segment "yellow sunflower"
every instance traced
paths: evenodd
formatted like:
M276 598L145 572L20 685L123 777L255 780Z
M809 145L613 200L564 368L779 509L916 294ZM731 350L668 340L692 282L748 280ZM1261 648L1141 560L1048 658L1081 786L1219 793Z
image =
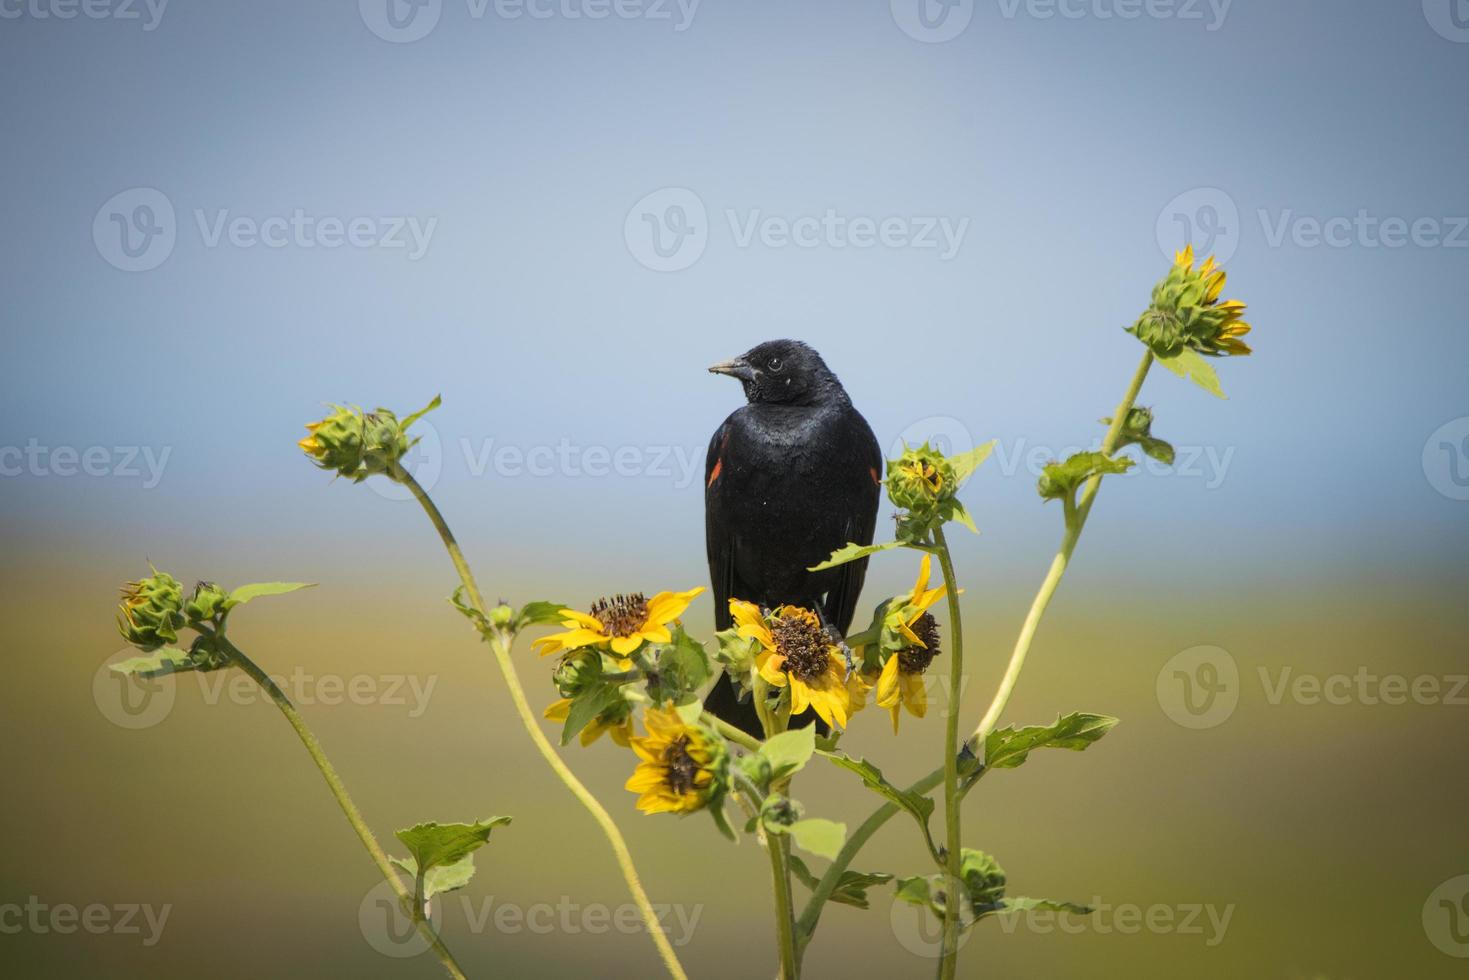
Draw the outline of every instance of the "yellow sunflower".
M633 730L631 714L625 714L619 719L604 713L596 718L582 730L579 736L580 744L585 747L594 743L604 734L608 734L616 744L629 748ZM561 698L549 705L543 712L543 717L548 720L563 723L567 720L572 701L568 698Z
M885 620L885 628L909 642L889 657L876 681L876 704L890 711L895 734L898 730L901 709L906 707L910 714L921 719L926 714L927 700L923 676L939 651L938 625L928 609L946 594L946 584L933 589L928 588L931 571L931 556L924 554L914 587L908 597L900 602L895 599Z
M637 809L650 814L666 812L687 813L704 808L719 790L725 755L722 745L700 726L686 724L671 707L666 709L649 708L643 717L648 736L631 738L631 744L641 761L625 785L625 789L640 794Z
M533 645L542 656L592 646L607 648L622 660L622 668L631 667L630 655L645 642L668 643L672 638L668 625L680 617L695 597L705 591L702 586L683 592L660 592L649 600L639 593L598 600L587 614L566 608L561 610L565 631L535 640Z
M757 641L762 647L755 660L756 669L767 682L776 687L790 687L791 715L800 715L810 707L829 725L846 727L848 716L854 711L846 661L811 610L790 605L782 606L766 618L755 604L731 598L730 609L740 635ZM865 702L865 692L858 679L857 709Z

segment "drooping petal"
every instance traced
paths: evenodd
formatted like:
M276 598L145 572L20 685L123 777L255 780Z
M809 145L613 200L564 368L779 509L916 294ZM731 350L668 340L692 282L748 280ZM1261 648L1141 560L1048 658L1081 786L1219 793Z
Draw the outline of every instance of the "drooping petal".
M642 645L643 639L638 633L628 636L611 638L611 648L614 654L624 657L634 652Z
M571 699L563 698L552 703L544 710L543 717L548 720L560 722L565 722L569 714L569 710L571 703Z
M889 659L883 668L878 680L876 688L877 698L876 702L879 706L887 708L895 706L898 702L899 656L895 653Z

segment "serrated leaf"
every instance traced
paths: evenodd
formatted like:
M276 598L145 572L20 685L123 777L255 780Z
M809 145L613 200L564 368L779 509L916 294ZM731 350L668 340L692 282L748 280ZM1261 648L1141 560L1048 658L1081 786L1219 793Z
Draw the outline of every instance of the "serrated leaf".
M286 594L303 589L313 587L315 583L303 583L271 582L250 584L238 587L230 592L228 598L228 603L232 606L246 603L256 598Z
M1001 899L999 910L994 910L999 913L1016 913L1034 911L1061 911L1081 915L1089 915L1095 911L1092 907L1070 902L1022 897Z
M135 675L145 678L160 676L171 673L193 669L193 664L189 653L179 648L162 648L151 655L130 658L110 665L111 670L127 676Z
M993 440L963 453L947 457L948 461L953 466L958 483L963 484L973 473L991 454L996 446L997 440Z
M1116 717L1082 712L1076 712L1059 718L1049 726L1028 726L1017 729L1012 726L991 732L986 739L983 766L992 769L1016 768L1026 761L1031 751L1038 748L1056 748L1082 751L1100 739L1120 722Z
M813 725L775 735L762 744L758 754L770 765L772 781L788 777L803 768L815 752L815 730Z
M440 866L451 865L461 861L487 842L494 827L509 824L513 818L506 816L495 816L469 824L427 822L394 832L395 836L409 851L418 868L425 874Z
M895 540L878 544L864 545L849 543L833 552L829 559L807 570L813 572L820 571L835 567L902 545L901 541Z
M431 900L435 895L459 889L465 886L471 879L475 872L473 855L467 855L458 862L433 868L423 876L423 900ZM418 866L416 860L411 857L401 858L393 857L391 862L417 880Z
M1178 376L1191 381L1222 400L1226 398L1216 372L1212 365L1201 355L1190 348L1183 348L1178 354L1167 358L1160 357L1156 358L1165 367Z
M807 818L796 821L789 825L788 832L797 845L810 853L829 859L836 859L846 840L846 828L845 824L821 818Z

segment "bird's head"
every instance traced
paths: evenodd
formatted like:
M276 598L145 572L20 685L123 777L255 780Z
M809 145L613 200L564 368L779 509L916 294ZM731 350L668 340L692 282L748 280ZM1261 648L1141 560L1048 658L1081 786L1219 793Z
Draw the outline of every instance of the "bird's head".
M809 405L844 396L841 384L816 351L802 342L793 340L776 340L763 343L733 359L711 366L708 371L737 378L741 382L749 402L795 405Z

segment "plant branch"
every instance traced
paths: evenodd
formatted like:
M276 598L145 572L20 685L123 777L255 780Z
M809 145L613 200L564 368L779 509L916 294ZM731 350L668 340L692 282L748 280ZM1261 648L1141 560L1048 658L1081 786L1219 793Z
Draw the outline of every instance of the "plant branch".
M625 840L608 812L570 769L544 734L528 702L510 653L513 636L501 629L491 629L485 633L523 726L538 750L558 778L589 812L608 840L626 883L667 971L678 980L688 979L662 927L641 882ZM411 474L395 463L392 476L412 492L436 529L453 563L473 609L487 619L488 612L472 572L454 536L437 507Z
M316 765L341 809L380 872L406 907L415 901L414 893L404 885L372 831L365 821L318 741L288 697L264 671L225 637L221 631L211 634L233 663L239 667L264 690L295 731ZM406 912L451 977L464 980L465 975L428 920L414 909L404 907Z

